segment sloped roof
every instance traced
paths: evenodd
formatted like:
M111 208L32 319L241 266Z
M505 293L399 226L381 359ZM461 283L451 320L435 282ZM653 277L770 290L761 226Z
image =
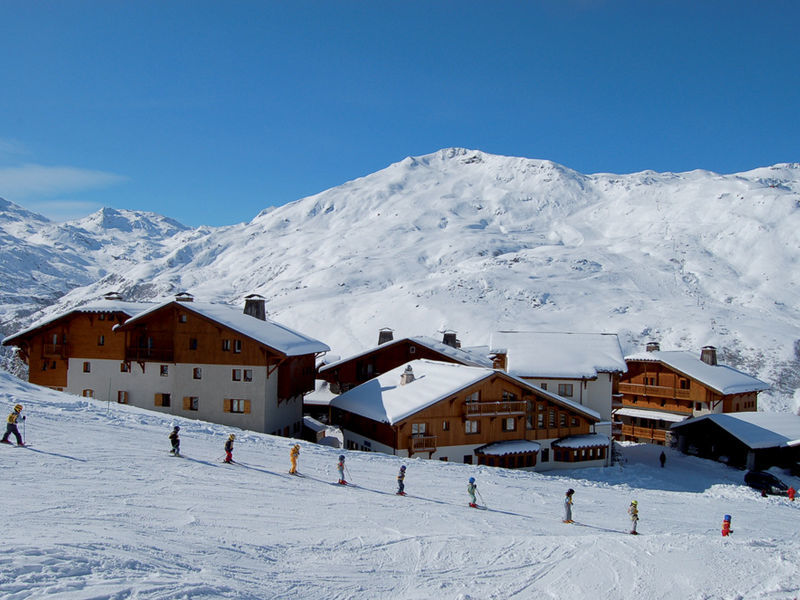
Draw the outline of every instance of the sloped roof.
M491 347L493 352L498 353L505 352L507 356L506 367L507 372L518 377L557 378L575 379L594 378L601 372L627 372L627 367L621 349L617 335L610 333L583 333L516 331L499 331L492 334Z
M727 365L710 365L700 360L699 356L693 353L685 351L653 351L634 354L625 357L626 362L640 361L661 363L683 374L724 395L767 390L770 385L758 379Z
M511 377L502 372L491 369L423 359L418 359L395 368L343 393L332 400L330 405L363 416L372 420L392 425L488 377L497 375L508 377L537 394L551 399L556 403L567 407L595 421L600 421L600 415L594 411L574 402L533 386L523 380ZM400 386L401 375L410 364L415 377L413 381Z
M607 435L595 433L596 434L590 434L570 436L559 439L551 444L554 447L576 449L587 448L601 446L608 446L611 442Z
M632 417L673 422L680 422L690 417L688 415L680 415L673 413L662 411L623 407L613 411L614 415L628 416Z
M787 413L746 412L732 413L710 414L697 417L672 425L672 430L692 425L705 420L709 420L735 437L752 449L761 449L795 445L800 438L800 416Z
M477 366L491 368L493 364L489 357L479 352L486 347L478 347L476 352L466 349L455 348L442 342L426 336L415 336L389 341L358 353L328 364L320 368L320 373L335 368L342 364L369 354L377 350L382 349L405 342L412 342L417 345L422 346L451 358L462 364L470 366Z
M11 345L15 339L25 336L39 329L45 328L51 324L76 313L111 313L120 312L132 317L137 315L156 305L152 303L134 302L118 300L101 300L82 305L60 314L43 318L27 328L7 337L3 341L3 345Z
M183 310L196 313L269 347L287 356L298 356L328 351L330 348L322 342L278 323L268 320L264 321L246 314L239 308L224 304L197 302L185 302L169 301L155 306L138 314L125 322L120 328L125 328L144 320L150 315L171 305L175 305Z
M541 448L541 444L535 441L523 440L511 440L509 441L497 442L488 444L475 449L476 454L480 453L485 455L502 456L510 454L527 453L539 452Z

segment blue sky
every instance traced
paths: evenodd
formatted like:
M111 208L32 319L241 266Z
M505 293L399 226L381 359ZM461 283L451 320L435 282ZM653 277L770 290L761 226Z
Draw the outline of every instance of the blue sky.
M2 0L0 14L0 197L55 219L81 217L103 206L156 211L192 226L231 224L252 219L260 210L307 196L375 171L407 157L458 145L498 154L553 160L583 172L683 171L700 168L729 173L800 158L800 45L797 40L800 4L792 0L703 2L555 0L541 1L241 1L172 0L119 2Z

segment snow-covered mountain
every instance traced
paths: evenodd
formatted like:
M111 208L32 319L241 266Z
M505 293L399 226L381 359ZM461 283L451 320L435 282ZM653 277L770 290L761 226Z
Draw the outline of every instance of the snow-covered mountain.
M654 338L666 349L696 350L707 344L717 345L723 359L773 384L773 406L792 410L794 389L800 388L800 328L798 270L800 255L800 164L782 164L730 175L705 172L584 175L549 161L497 156L467 149L447 149L425 156L406 159L383 170L282 207L265 210L248 224L189 230L172 221L129 211L104 211L81 221L55 226L34 215L22 220L31 236L14 242L25 259L17 261L3 282L4 299L28 295L55 303L45 311L60 310L113 289L135 299L164 297L186 289L200 299L238 302L250 292L265 295L271 317L326 341L336 353L346 354L375 343L379 327L393 327L398 335L434 335L444 328L456 330L465 345L490 344L491 331L519 329L619 332L625 353ZM37 261L26 257L35 250L62 261L56 270L37 266L33 283L27 269ZM2 215L20 213L5 204ZM4 320L20 315L6 308Z
M372 600L583 599L789 599L800 593L797 520L800 506L784 497L763 498L743 484L743 471L667 449L666 468L658 467L659 446L624 445L624 465L545 474L419 459L405 460L379 453L346 451L347 476L356 486L337 485L336 461L342 451L301 441L298 478L287 474L291 440L45 390L0 373L0 409L8 412L17 401L25 406L27 449L0 445L0 488L6 525L0 550L0 596L6 600L128 598L143 600L292 599ZM575 489L574 525L562 524L562 502L566 488ZM183 459L169 456L167 434L179 424ZM476 476L482 511L467 507L467 478ZM627 508L635 498L639 507L638 537L631 535ZM223 444L235 430L234 465L222 464ZM407 464L406 498L394 495L399 465ZM732 536L723 537L720 530L724 514L732 515Z

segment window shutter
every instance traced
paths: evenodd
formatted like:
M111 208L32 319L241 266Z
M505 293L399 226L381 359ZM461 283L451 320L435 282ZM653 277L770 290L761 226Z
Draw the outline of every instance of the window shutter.
M183 400L183 409L186 410L190 410L191 408L191 397L184 397Z
M245 400L244 403L244 412L245 414L249 414L251 411L251 401L249 400Z
M232 410L232 401L229 399L224 399L223 404L223 408L224 412L231 412Z
M155 406L162 406L162 394L160 393L156 393L154 402Z

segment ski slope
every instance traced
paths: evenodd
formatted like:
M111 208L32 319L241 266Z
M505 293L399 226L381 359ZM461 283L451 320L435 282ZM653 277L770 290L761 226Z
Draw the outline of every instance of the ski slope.
M658 468L659 447L624 446L625 466L545 474L523 472L346 451L347 464L354 487L335 485L338 450L301 442L300 477L288 476L290 440L67 395L39 388L0 372L0 409L8 413L17 401L25 406L28 448L0 445L0 488L5 526L0 558L0 598L135 599L261 598L392 599L628 598L633 599L793 598L800 595L798 508L783 498L762 498L741 484L743 472L668 450L667 468ZM575 488L575 525L561 524L561 501L567 487ZM487 511L467 508L466 482L474 475ZM628 535L627 505L638 499L640 510L639 536ZM183 458L170 457L168 436L173 424L180 424ZM223 444L229 433L236 432L235 465L222 464ZM394 494L399 465L408 464L405 499ZM725 513L733 515L731 538L719 535Z

